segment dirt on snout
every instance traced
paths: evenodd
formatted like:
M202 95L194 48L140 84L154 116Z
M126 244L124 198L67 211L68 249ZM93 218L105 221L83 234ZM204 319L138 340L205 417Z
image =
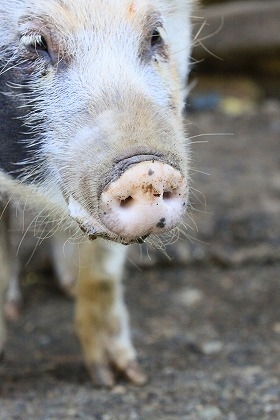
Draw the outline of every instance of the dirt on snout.
M194 209L191 219L186 217L187 234L191 239L183 239L168 249L171 260L144 247L140 258L139 247L133 248L128 262L125 281L126 299L130 311L133 335L141 364L150 377L147 385L138 388L121 381L111 390L93 388L84 366L72 323L74 303L59 290L50 274L26 267L22 277L24 300L22 317L10 325L6 353L0 368L0 420L75 419L118 420L181 419L185 420L208 419L248 420L280 418L280 151L280 105L275 101L265 103L245 115L228 115L219 111L190 114L188 129L192 137L192 202Z

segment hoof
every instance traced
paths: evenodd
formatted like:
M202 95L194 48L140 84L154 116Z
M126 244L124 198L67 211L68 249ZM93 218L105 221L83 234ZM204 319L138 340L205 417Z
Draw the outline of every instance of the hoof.
M111 388L115 385L117 380L121 378L135 385L140 386L144 385L147 381L147 377L142 371L137 362L133 360L127 363L124 367L99 365L98 364L92 365L89 369L90 376L94 385L97 387L104 387Z
M144 385L147 381L147 376L145 375L137 362L138 361L130 361L123 370L120 371L121 376L122 376L127 380L133 384L136 385L140 386Z

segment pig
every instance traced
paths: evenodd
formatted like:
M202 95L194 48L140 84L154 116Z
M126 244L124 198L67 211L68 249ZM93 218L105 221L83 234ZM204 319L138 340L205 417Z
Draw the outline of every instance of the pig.
M0 32L0 119L1 123L0 146L0 275L0 352L4 350L6 334L4 318L4 301L9 282L14 282L18 274L18 261L9 236L10 208L22 204L37 214L35 220L48 220L52 225L54 247L53 258L61 281L67 283L77 276L76 297L76 326L90 376L96 385L112 386L119 375L136 384L144 383L146 378L138 364L136 351L132 343L127 310L124 302L121 281L128 244L153 241L148 238L176 228L181 221L188 203L189 185L189 156L182 115L184 103L191 45L191 0L0 0L1 27ZM60 251L67 242L67 237L80 237L79 231L83 236L79 248L79 266L74 268L62 260ZM70 249L66 253L71 256L74 250Z

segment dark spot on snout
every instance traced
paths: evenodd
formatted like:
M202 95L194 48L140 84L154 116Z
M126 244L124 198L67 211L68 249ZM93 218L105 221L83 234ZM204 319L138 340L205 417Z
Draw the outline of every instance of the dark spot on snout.
M157 223L156 227L160 228L164 228L166 224L166 220L165 218L161 218L159 222Z
M150 176L154 174L154 171L151 169L149 169L148 174Z

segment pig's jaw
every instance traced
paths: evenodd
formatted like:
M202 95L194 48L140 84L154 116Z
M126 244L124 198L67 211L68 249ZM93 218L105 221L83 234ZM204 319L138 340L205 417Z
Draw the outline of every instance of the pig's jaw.
M107 236L109 232L107 232L105 227L101 225L98 219L88 213L85 208L80 205L78 201L74 199L72 194L69 199L68 208L70 216L77 222L80 228L90 239L94 239L98 236Z

